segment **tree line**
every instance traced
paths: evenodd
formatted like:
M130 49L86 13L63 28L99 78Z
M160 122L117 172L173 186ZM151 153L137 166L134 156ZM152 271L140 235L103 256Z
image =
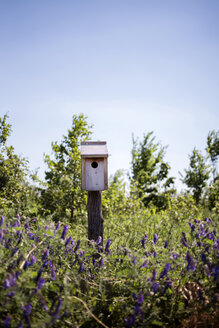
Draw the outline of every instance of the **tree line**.
M82 114L73 116L71 126L59 144L57 141L51 143L52 155L44 155L44 160L47 165L47 169L45 173L45 181L40 181L35 173L30 172L27 159L16 154L13 146L8 145L8 138L12 132L12 128L8 120L8 116L6 113L0 120L0 208L2 212L20 213L28 216L51 215L55 221L63 217L73 221L86 216L86 192L81 190L81 173L80 142L92 139L92 126L88 124L87 117ZM148 208L153 208L158 211L167 209L172 198L179 197L174 185L175 177L170 176L170 165L165 159L166 148L161 143L157 142L153 132L148 132L143 135L142 139L132 137L133 144L131 152L132 156L131 166L129 174L129 189L124 181L122 171L117 171L110 179L109 189L103 193L103 210L109 213L113 210L118 213L125 206L129 207L133 204L139 203ZM190 194L197 206L204 206L209 209L219 211L219 183L217 167L219 152L219 131L211 130L207 136L205 154L195 148L189 156L189 167L180 173L181 181L186 185L186 194Z

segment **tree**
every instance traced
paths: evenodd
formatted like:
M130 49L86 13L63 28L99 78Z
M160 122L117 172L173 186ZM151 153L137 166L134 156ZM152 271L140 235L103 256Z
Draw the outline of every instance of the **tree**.
M81 168L80 147L80 143L89 139L91 132L91 126L88 125L87 121L87 117L82 114L73 116L71 129L68 130L67 136L63 136L63 139L59 145L58 142L51 142L53 157L52 159L49 155L45 155L45 161L48 166L48 171L45 172L45 177L47 184L46 189L42 191L42 199L44 208L54 215L55 218L68 216L72 221L77 211L80 213L85 209L86 199L85 200L86 195L81 189Z
M209 132L207 139L207 147L206 149L211 159L213 171L213 181L215 182L218 176L217 166L218 162L219 150L219 131L217 131L213 130Z
M160 209L167 207L167 198L169 194L175 191L173 188L174 178L172 177L168 177L170 167L168 163L164 161L165 147L162 147L160 143L155 143L155 138L152 131L143 136L143 141L139 143L138 139L133 139L132 159L131 166L132 175L131 178L131 183L136 183L139 197L142 198L143 202L145 206L152 204L156 206Z
M0 118L0 206L5 212L8 210L13 210L17 213L24 213L29 205L33 207L33 203L30 205L30 199L35 201L36 196L37 198L37 193L33 186L30 186L28 179L29 172L28 167L28 162L26 159L19 156L15 154L14 146L7 146L7 140L10 135L12 131L11 124L7 123L8 116L7 114Z
M124 172L121 170L117 170L114 175L111 175L109 181L109 186L108 190L105 190L103 194L102 200L103 208L103 215L110 216L115 213L119 217L122 212L126 211L126 205L127 201L126 196L126 185L124 179Z
M210 171L209 166L206 162L206 158L201 154L202 153L195 148L194 148L191 155L189 157L190 161L189 166L189 168L184 170L185 172L185 176L184 176L180 173L181 177L182 175L181 181L186 184L190 191L191 191L196 202L196 204L199 204L203 191L206 186L210 175Z

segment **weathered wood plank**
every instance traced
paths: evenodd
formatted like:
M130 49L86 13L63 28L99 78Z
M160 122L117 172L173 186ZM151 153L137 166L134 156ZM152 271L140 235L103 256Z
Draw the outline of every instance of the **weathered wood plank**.
M99 235L102 239L102 245L103 243L103 233L104 227L103 227L102 206L102 192L100 191L88 191L88 199L87 203L88 217L88 239L91 240L97 241Z

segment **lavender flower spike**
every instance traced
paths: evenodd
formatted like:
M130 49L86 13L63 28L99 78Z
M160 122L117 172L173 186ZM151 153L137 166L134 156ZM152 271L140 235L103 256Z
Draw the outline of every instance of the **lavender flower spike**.
M144 296L142 291L140 291L138 295L138 299L137 300L138 304L142 304L144 301Z
M110 253L109 249L110 243L111 245L111 241L109 238L108 240L105 247L105 251L108 253Z
M10 316L7 316L3 322L3 324L4 328L10 328L11 326L11 320Z
M4 216L2 214L0 221L0 227L4 222Z
M189 252L187 252L186 256L186 260L188 264L187 267L187 271L191 271L190 270L194 271L196 268L196 264L193 258Z
M62 236L61 234L61 239L63 239L64 241L67 231L68 231L68 227L66 224L63 229Z
M156 233L154 234L154 238L153 241L155 245L158 239L158 237Z
M60 297L59 299L55 310L53 313L50 314L55 318L58 318L59 317L58 314L60 311L63 301Z
M54 235L56 235L58 228L59 230L60 222L58 222L55 228Z

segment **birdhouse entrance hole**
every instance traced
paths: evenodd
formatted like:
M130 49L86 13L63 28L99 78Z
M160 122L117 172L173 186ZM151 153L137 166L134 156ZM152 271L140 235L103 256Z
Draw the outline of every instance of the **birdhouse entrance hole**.
M98 163L95 161L91 163L92 168L97 168L98 167Z

